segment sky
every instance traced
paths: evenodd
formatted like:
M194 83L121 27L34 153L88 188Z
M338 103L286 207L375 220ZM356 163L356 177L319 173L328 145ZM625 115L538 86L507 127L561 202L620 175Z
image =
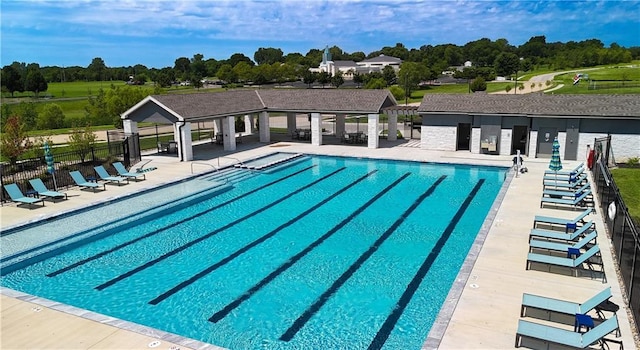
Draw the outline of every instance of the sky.
M564 0L542 1L519 0L509 1L471 1L457 0L439 1L399 0L232 0L111 0L107 1L73 0L0 0L1 67L15 62L38 63L42 66L88 66L93 58L101 57L109 68L141 64L151 68L173 67L176 59L201 54L207 59L225 60L235 53L241 53L252 59L258 48L280 48L284 54L295 53L306 54L309 50L337 46L347 53L361 51L366 54L400 42L408 49L418 49L424 45L456 44L460 46L482 38L505 39L513 46L523 45L533 36L545 36L547 43L600 39L607 47L612 43L627 47L640 46L640 1L572 1Z

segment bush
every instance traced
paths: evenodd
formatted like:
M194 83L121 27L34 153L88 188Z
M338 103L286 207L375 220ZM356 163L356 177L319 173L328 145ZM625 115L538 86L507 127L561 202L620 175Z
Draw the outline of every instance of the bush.
M482 91L486 91L487 87L487 83L486 82L482 77L477 77L479 78L474 79L470 86L470 87L473 92Z

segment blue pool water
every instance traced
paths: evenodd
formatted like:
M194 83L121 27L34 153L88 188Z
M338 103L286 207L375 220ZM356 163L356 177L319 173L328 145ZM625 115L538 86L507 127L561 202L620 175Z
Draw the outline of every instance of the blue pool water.
M60 237L75 236L72 243L56 246L61 237L46 243L49 252L40 255L14 242L39 230L31 226L24 232L11 232L13 251L3 251L3 259L27 256L26 262L17 262L3 269L2 286L231 349L420 349L476 236L503 183L507 169L305 155L271 170L231 169L224 175L212 174L178 184L179 191L171 187L134 198L144 212L127 219L110 220L107 225L87 225L76 233L60 225L46 228L61 230ZM120 214L119 202L98 208L89 216L106 218L112 210ZM186 193L185 198L166 198L168 193ZM164 194L165 202L147 199Z

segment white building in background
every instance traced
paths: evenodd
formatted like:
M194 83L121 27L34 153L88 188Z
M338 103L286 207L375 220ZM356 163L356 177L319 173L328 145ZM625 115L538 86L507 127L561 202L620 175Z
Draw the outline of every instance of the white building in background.
M399 70L402 60L398 58L383 55L358 62L346 60L333 61L327 45L324 51L322 61L318 68L310 68L309 70L313 72L327 72L333 76L339 71L340 71L345 79L352 79L354 73L365 74L376 72L380 72L387 66L392 66L396 72Z

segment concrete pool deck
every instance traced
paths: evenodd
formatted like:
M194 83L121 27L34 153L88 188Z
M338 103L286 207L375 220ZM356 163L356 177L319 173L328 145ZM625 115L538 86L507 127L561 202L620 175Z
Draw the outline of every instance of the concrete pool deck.
M611 300L622 307L617 313L622 336L614 339L621 340L628 350L636 347L610 249L610 245L600 212L588 217L596 223L607 281L536 270L525 270L529 231L535 215L574 218L578 212L558 209L540 208L543 172L548 169L548 159L524 159L528 172L512 178L500 204L491 214L495 220L485 222L486 238L471 249L471 255L478 257L462 268L468 272L468 279L461 275L443 308L451 311L450 319L438 319L422 349L495 349L514 348L516 332L523 292L578 302L586 300L610 285L613 296ZM3 229L22 223L44 218L178 180L199 173L210 171L211 167L205 164L217 164L217 157L228 156L243 160L278 151L298 153L484 165L511 166L511 156L495 156L471 154L466 152L443 152L427 151L412 147L413 141L381 142L381 148L371 149L361 146L328 144L318 147L305 143L284 141L260 146L243 143L236 152L231 153L206 145L197 153L195 161L181 163L174 157L155 155L142 156L144 160L154 160L148 165L159 168L147 173L147 180L121 186L107 185L107 191L94 193L73 188L66 191L70 199L30 209L10 203L0 209L0 217ZM133 349L153 348L162 349L219 349L213 346L93 313L25 295L3 288L1 292L1 329L0 348L8 349L45 348L72 349ZM229 158L219 158L221 166L235 161ZM573 168L578 162L567 162L563 164L566 169Z

